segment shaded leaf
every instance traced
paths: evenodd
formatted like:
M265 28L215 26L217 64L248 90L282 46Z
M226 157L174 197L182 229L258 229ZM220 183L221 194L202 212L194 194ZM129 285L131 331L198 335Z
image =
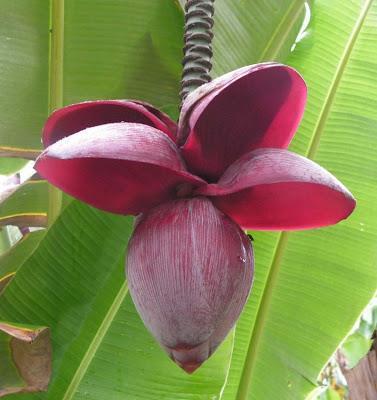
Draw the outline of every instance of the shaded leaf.
M356 332L348 337L346 341L342 345L342 352L345 356L347 360L347 368L351 369L356 366L361 359L367 354L370 349L372 344L372 340L367 338L359 333Z
M25 166L28 161L23 159L15 158L7 158L1 157L0 160L0 175L8 175L13 174L17 172L24 166Z
M30 180L22 185L4 201L0 205L0 226L9 225L16 225L22 227L41 227L46 226L47 219L48 197L48 185L46 181L38 181Z
M377 326L376 312L377 308L376 298L373 299L375 300L371 302L363 313L358 326L345 340L340 347L341 356L345 356L344 369L351 369L356 366L361 359L366 355L371 348L373 342L372 338Z
M49 8L44 0L21 0L19 1L6 1L1 3L0 22L0 151L1 156L15 156L34 159L41 144L40 133L47 114L48 78Z
M179 78L181 74L182 65L177 61L181 59L183 55L183 38L184 14L178 0L171 0L161 4L150 23L151 29L151 37L153 46L162 63L172 75ZM161 29L161 20L166 24L165 29ZM172 36L178 39L176 40L171 40Z
M88 99L133 98L147 101L157 106L169 104L178 104L179 74L176 69L173 73L166 64L165 56L160 57L158 41L169 36L169 47L174 55L182 39L178 32L183 32L182 19L173 17L177 14L175 1L126 0L122 1L83 0L79 2L75 0L66 0L64 16L64 76L63 103L68 104ZM161 15L160 24L155 21ZM180 58L175 61L180 64Z
M26 235L15 245L6 252L0 256L0 295L2 291L14 276L19 267L28 259L38 246L45 234L44 230L39 231L33 232Z
M216 0L213 49L214 53L214 64L213 75L217 76L242 66L263 61L284 60L288 55L303 22L305 14L305 0L241 0L237 2L233 2L226 0Z

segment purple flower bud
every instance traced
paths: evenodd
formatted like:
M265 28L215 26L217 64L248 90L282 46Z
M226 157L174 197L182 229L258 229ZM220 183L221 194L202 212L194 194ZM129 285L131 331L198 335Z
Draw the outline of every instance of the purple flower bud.
M173 360L187 372L192 373L210 356L224 339L235 323L248 297L253 282L253 250L250 240L240 227L215 207L210 200L200 197L169 202L154 208L140 217L129 245L127 261L127 273L130 291L138 311L147 327Z

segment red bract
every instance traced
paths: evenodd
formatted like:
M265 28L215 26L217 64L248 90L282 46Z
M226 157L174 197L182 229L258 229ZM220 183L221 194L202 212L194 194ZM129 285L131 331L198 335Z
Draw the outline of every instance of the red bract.
M306 99L306 85L300 75L290 67L273 63L266 63L239 69L202 86L188 96L183 105L178 126L164 114L148 104L136 101L98 101L75 104L56 111L47 121L43 135L43 142L47 147L35 163L37 171L49 181L71 195L101 209L121 214L140 215L128 249L128 277L132 296L144 323L172 358L187 372L191 372L207 359L227 334L237 320L251 288L253 273L253 253L251 243L240 228L279 230L306 229L334 224L347 217L355 208L355 201L350 192L330 173L312 161L286 150L302 117Z
M192 372L206 360L223 340L240 314L250 291L253 275L253 253L249 238L234 222L213 206L212 202L206 198L198 197L191 199L183 199L165 203L151 210L140 217L129 245L128 260L127 259L129 287L138 311L153 334L175 362L188 372Z

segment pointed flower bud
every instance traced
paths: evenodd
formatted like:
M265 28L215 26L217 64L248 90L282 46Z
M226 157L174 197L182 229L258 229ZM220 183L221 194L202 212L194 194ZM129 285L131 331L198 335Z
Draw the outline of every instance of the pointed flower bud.
M127 271L130 291L138 311L147 327L172 359L187 372L191 373L201 365L214 351L223 340L235 323L248 297L253 282L253 249L249 238L230 218L214 207L211 201L203 197L177 200L160 205L141 216L138 222L128 248Z

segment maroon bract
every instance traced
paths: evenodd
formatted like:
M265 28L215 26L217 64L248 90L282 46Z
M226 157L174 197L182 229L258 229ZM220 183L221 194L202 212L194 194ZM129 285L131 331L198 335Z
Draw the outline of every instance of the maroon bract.
M174 361L188 372L192 372L209 357L226 336L241 312L250 291L253 275L253 253L249 238L240 227L215 207L209 199L199 197L172 201L154 208L140 217L129 245L129 250L127 259L129 287L136 306L144 321L156 338L169 354Z
M301 120L306 100L306 85L300 75L290 67L274 63L266 63L242 68L220 77L192 92L184 102L178 126L167 116L150 105L137 101L106 100L75 104L53 112L44 127L43 142L47 147L35 163L38 173L69 194L103 210L121 214L140 215L128 249L127 265L130 291L145 325L177 364L190 373L209 357L234 325L247 299L253 280L253 252L251 243L240 228L271 230L307 229L334 224L348 217L355 207L354 197L333 175L312 161L286 150Z

